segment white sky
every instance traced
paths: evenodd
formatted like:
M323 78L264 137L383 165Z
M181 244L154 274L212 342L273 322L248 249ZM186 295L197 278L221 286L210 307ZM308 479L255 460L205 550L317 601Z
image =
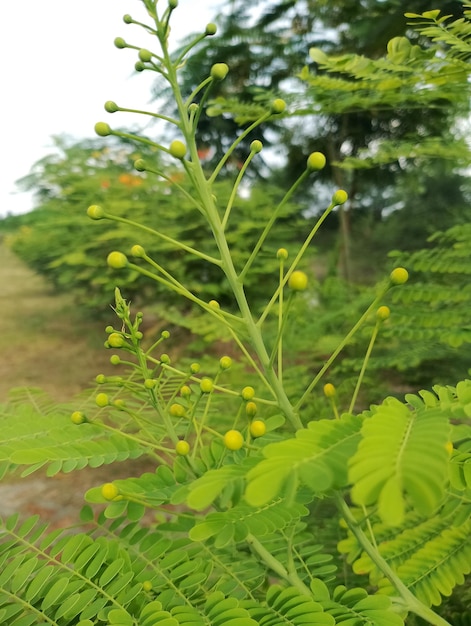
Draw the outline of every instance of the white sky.
M77 138L94 137L93 125L99 120L114 122L113 118L103 110L105 100L113 100L123 106L145 108L150 99L150 88L157 75L149 72L132 75L137 56L133 51L116 49L113 44L114 37L120 36L131 43L152 48L146 32L136 26L123 24L122 17L127 12L140 21L146 21L142 3L136 0L46 0L11 0L3 2L0 23L0 64L3 86L0 101L0 119L2 123L0 134L0 216L28 211L34 208L29 194L17 192L14 181L26 175L35 162L52 151L51 135L67 134ZM172 19L172 39L176 42L188 33L201 32L209 21L217 22L218 0L180 0Z

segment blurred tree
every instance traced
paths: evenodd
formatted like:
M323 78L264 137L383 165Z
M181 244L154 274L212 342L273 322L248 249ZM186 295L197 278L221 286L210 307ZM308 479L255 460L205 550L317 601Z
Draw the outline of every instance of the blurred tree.
M35 270L43 275L58 289L73 292L84 309L105 310L112 298L117 279L125 297L136 303L151 305L161 318L175 320L179 316L182 325L189 305L185 299L177 300L171 291L133 271L125 271L117 277L114 271L106 267L105 259L110 251L119 250L127 253L134 244L141 244L156 262L163 258L166 270L190 290L204 300L216 299L228 309L235 307L223 271L198 256L187 253L167 239L160 238L150 231L165 231L166 235L208 255L217 253L206 221L190 199L172 186L174 180L182 187L186 186L186 173L172 158L164 167L168 180L144 173L130 173L133 161L141 157L157 166L164 157L154 149L141 144L138 149L132 142L112 140L104 148L102 138L71 143L63 138L56 138L56 152L35 164L31 173L19 182L22 186L35 192L37 207L29 214L17 218L18 229L7 237L13 250ZM231 218L227 226L227 236L232 247L235 266L242 270L273 210L283 195L277 187L264 185L235 200ZM303 221L296 204L287 203L278 224L264 244L253 265L245 286L255 311L270 298L278 282L277 249L301 238ZM86 214L87 206L100 204L108 214L116 216L116 220L104 219L92 224ZM214 184L214 192L221 207L225 207L231 192L231 184L224 182ZM14 228L9 218L9 231ZM289 222L289 230L284 227Z
M339 92L325 89L321 81L327 70L308 58L309 49L315 47L325 53L340 55L348 53L364 54L374 59L384 56L389 39L408 33L414 41L430 45L424 38L408 29L405 11L422 12L436 8L434 0L260 0L256 2L233 0L222 15L218 37L204 42L183 71L188 93L204 78L213 63L224 60L230 67L229 75L213 93L213 103L206 116L202 116L199 131L199 140L209 162L218 160L237 130L246 127L268 100L281 95L290 103L289 113L257 132L256 136L275 149L264 153L277 157L268 160L257 172L268 179L275 168L276 181L290 182L301 169L309 151L322 150L328 157L330 166L323 173L325 183L347 189L350 202L338 212L340 237L338 269L348 280L351 266L351 215L371 211L373 198L382 198L383 202L394 195L391 191L408 170L398 154L383 163L373 163L368 167L339 167L346 158L354 159L367 149L386 139L399 142L418 136L424 141L431 137L442 136L444 141L451 142L451 131L461 110L449 98L421 103L411 100L375 103L365 97L338 107ZM306 92L295 79L307 65L318 79ZM463 4L455 0L440 2L443 13L457 18L463 14ZM247 144L256 137L251 133L234 154L234 160L242 159L247 150ZM318 209L323 205L304 192L305 208ZM288 163L283 173L277 169L281 157Z

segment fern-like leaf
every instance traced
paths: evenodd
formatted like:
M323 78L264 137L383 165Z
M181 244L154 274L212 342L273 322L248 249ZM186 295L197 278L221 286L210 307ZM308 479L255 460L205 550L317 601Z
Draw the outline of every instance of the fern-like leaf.
M259 626L281 626L285 624L292 626L334 626L335 622L334 618L325 612L321 604L315 601L310 596L301 594L297 589L292 587L284 588L278 585L271 585L267 593L266 600L266 606L260 605L259 606L249 605L249 610L252 616L256 619Z
M339 488L347 485L347 462L358 444L362 418L346 414L338 420L321 420L310 423L306 429L297 430L296 438L267 445L262 452L266 458L247 473L248 484L246 494L247 501L253 506L262 506L277 496L285 489L292 493L298 482L306 486L316 494L322 494L332 488Z
M440 605L442 596L450 596L454 587L464 583L464 575L471 571L471 522L468 522L459 527L446 528L436 537L429 541L401 565L397 569L397 574L413 593L424 603L430 605ZM384 593L391 594L395 593L389 582L383 578L379 583L380 590Z
M448 455L446 449L450 429L448 416L438 407L418 406L413 408L393 398L389 398L381 405L374 410L373 415L365 420L362 429L362 439L355 454L351 460L349 476L353 486L351 494L355 503L366 506L377 504L380 517L387 523L400 525L403 521L406 507L406 494L417 510L425 515L431 514L438 506L444 496L448 472Z

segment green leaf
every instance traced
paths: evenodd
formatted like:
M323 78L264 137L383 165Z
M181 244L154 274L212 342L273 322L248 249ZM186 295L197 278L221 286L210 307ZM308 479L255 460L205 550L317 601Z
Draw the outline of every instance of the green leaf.
M313 493L320 494L332 488L339 488L347 485L347 461L355 450L360 438L359 433L362 421L360 417L345 414L339 420L320 420L309 424L307 429L298 430L295 438L268 445L262 450L266 459L257 464L247 475L248 481L246 499L253 506L262 506L280 494L285 486L297 480L308 486Z
M436 509L444 495L448 471L448 459L445 445L449 436L449 419L447 414L438 407L431 407L424 405L420 408L411 408L395 399L388 399L380 406L375 408L373 415L365 420L362 429L362 439L355 454L351 458L349 476L353 485L351 494L354 502L366 506L378 504L382 519L389 524L400 524L404 518L405 498L409 497L414 507L421 513L429 515Z

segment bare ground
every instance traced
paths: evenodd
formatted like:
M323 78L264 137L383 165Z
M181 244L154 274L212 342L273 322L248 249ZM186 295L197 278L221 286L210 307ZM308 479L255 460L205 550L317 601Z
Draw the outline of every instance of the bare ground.
M71 399L75 394L90 387L97 373L115 373L109 362L109 353L102 347L105 336L103 322L85 321L81 319L70 296L54 293L42 278L36 275L7 248L0 244L0 302L2 322L0 337L0 402L5 401L10 388L25 386L40 387L58 402ZM38 514L53 527L64 527L77 522L80 509L84 505L83 495L89 488L117 478L139 475L145 471L153 471L148 462L139 461L120 463L95 469L86 469L70 474L59 474L53 478L47 478L39 472L25 479L8 477L0 483L0 516L4 518L18 512L23 517ZM109 323L114 323L112 314Z

